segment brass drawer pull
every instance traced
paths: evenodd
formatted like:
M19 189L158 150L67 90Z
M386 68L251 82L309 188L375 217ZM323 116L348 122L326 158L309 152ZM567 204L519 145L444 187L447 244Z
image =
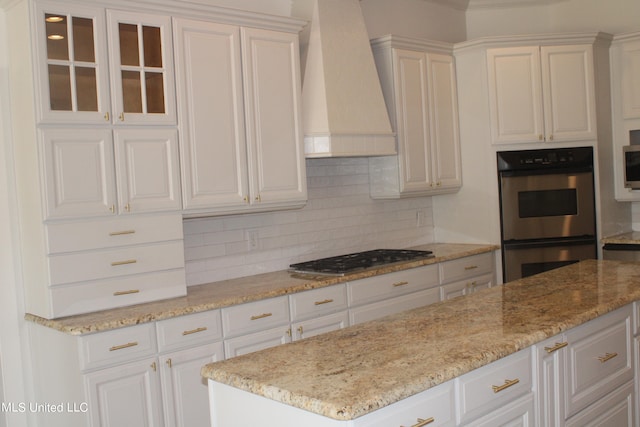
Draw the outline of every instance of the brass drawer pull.
M467 270L472 270L478 268L478 266L476 265L472 265L468 266L465 266L464 269Z
M274 314L270 313L263 313L263 314L251 316L250 320L256 320L272 316Z
M207 327L198 327L198 328L190 330L183 331L182 335L184 336L193 334L205 331L207 330Z
M518 378L511 380L506 379L504 384L499 386L493 385L492 388L495 394L502 391L520 382Z
M558 342L560 343L555 343L555 345L551 347L544 347L544 350L548 353L552 353L560 349L568 346L568 342Z
M132 289L134 290L118 291L113 293L114 296L119 296L133 294L141 292L137 289Z
M598 360L602 363L604 363L618 356L618 353L614 353L616 352L612 353L605 353L605 355L603 356L598 357Z
M123 231L117 231L111 232L110 231L109 236L117 236L124 235L135 234L135 230L121 230Z
M133 347L138 345L138 342L130 342L125 344L113 346L109 348L109 351L115 351L128 348Z
M316 305L321 305L330 303L334 301L333 299L326 299L321 301L317 301L313 304Z
M436 420L435 419L434 417L432 417L425 419L417 418L417 423L411 426L412 427L422 427L432 423Z
M135 259L131 259L127 260L111 262L111 266L118 266L122 265L133 264L137 263L137 260Z
M406 285L410 284L409 283L408 281L403 281L399 282L393 283L393 287L398 287Z

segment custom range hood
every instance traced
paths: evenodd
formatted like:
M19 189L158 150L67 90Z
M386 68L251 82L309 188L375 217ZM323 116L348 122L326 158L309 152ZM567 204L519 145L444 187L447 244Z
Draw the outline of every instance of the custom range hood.
M395 137L391 127L369 41L359 0L313 0L314 8L309 31L309 39L302 88L302 99L305 154L309 157L342 157L396 155Z

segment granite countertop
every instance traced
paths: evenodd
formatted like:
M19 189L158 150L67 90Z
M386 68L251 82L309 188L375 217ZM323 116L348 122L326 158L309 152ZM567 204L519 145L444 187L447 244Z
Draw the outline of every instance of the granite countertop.
M492 362L634 301L640 299L640 264L615 261L588 260L507 284L479 291L469 296L460 297L281 346L207 365L202 370L203 377L338 420L350 420L396 402Z
M607 244L635 244L640 245L640 232L636 231L632 231L608 237L602 239L602 243Z
M149 303L50 320L28 313L24 316L26 320L72 335L79 335L108 330L190 314L303 291L329 286L340 283L459 258L492 251L498 249L497 245L481 244L461 244L435 243L407 249L431 250L436 257L427 259L400 263L338 277L299 274L281 271L188 287L186 296Z

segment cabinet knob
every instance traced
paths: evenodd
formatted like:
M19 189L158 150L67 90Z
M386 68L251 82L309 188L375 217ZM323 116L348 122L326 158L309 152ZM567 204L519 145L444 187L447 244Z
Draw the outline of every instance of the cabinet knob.
M169 368L172 368L172 359L170 358L168 359L167 359L166 363Z
M157 368L156 362L154 362L149 366L154 370L152 371L156 372Z
M544 137L541 133L539 136L539 140L541 141L545 138Z
M124 121L124 114L125 113L121 112L118 117L120 121Z
M553 135L549 135L549 141L552 141L553 139Z
M255 198L256 201L260 202L261 200L261 196L259 195L258 194Z
M297 330L302 337L303 334L303 326L299 326L297 329Z
M106 112L104 116L105 121L109 122L108 121L110 120L110 116L109 112Z

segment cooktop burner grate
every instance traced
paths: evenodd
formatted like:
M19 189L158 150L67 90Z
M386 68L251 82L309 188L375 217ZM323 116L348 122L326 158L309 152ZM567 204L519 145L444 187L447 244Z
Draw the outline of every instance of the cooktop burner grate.
M344 275L352 272L369 269L398 262L430 258L434 256L431 251L387 249L377 249L368 251L349 254L325 258L290 265L291 270L298 273L334 275Z

